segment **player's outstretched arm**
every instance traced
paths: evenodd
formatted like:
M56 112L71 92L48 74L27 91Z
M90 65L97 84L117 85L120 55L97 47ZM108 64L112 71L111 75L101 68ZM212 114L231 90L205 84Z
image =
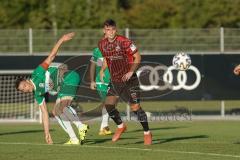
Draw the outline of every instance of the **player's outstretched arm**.
M141 61L141 54L140 56L139 52L137 52L132 56L134 57L134 61L130 69L130 72L135 72L137 69Z
M52 62L56 56L59 48L62 44L62 43L70 40L74 37L75 33L73 32L66 34L61 37L55 45L49 55L44 61L45 62L41 63L47 66L49 66Z
M240 65L237 65L234 69L233 71L235 75L239 75L240 73Z
M51 144L53 143L49 130L49 118L47 109L46 104L44 101L43 104L39 106L41 110L42 114L43 128L44 128L45 140L47 144Z
M90 89L95 90L96 88L95 76L95 72L96 64L94 62L90 61Z
M137 52L132 56L134 57L134 61L131 67L129 72L125 74L122 78L123 81L128 81L131 77L133 74L137 69L141 61L141 54L140 56L139 52Z

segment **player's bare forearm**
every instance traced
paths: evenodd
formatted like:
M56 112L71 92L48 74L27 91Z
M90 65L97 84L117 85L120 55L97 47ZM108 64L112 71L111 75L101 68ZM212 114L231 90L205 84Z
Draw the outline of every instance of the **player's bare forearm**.
M107 67L107 63L105 57L103 60L103 65L102 65L99 75L100 73L100 79L103 83L104 82L103 77L105 76L104 71L105 71Z
M101 71L104 72L108 66L107 65L106 59L104 57L103 62L103 64L101 68Z
M43 127L44 129L46 143L51 144L53 143L51 137L49 130L49 118L47 109L45 101L43 104L39 106L41 110L42 114Z
M90 81L93 82L95 81L95 72L96 64L93 62L91 62L90 65Z
M57 54L59 49L63 42L65 42L71 40L75 34L76 33L73 32L66 34L61 37L55 45L49 55L44 61L44 63L50 65L55 58Z
M58 50L63 42L63 41L61 38L56 44L52 50L47 58L44 62L50 65L55 58L57 54Z
M141 57L139 53L137 52L132 56L134 57L134 61L131 65L131 67L129 71L122 77L122 81L124 81L124 82L129 80L132 76L133 74L137 69L141 61Z
M135 72L137 69L141 61L141 54L140 56L139 52L137 52L132 56L134 57L134 61L131 67L129 72Z
M46 134L50 133L49 132L49 119L47 110L46 105L44 102L41 106L40 104L40 108L42 113L42 118L45 135Z
M90 65L90 89L95 90L96 89L95 74L96 64L93 62L91 62Z

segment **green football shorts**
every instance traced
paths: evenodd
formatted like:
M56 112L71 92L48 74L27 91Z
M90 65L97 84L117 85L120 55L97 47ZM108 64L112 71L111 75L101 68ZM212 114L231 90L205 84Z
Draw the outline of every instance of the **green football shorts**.
M105 100L108 90L109 87L108 84L104 84L98 83L96 84L96 88L101 99L103 102Z
M80 77L78 73L74 71L69 71L65 73L63 77L63 81L60 85L60 89L58 93L58 98L66 97L70 97L74 98L76 95L77 89L80 84Z

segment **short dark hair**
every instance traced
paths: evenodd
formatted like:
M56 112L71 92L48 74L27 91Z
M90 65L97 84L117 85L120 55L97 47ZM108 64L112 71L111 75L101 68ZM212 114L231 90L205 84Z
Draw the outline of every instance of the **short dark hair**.
M103 27L106 26L112 26L116 27L116 22L112 19L108 19L104 22Z
M18 91L19 90L19 86L22 81L27 80L25 79L21 77L22 78L18 78L15 82L15 87Z

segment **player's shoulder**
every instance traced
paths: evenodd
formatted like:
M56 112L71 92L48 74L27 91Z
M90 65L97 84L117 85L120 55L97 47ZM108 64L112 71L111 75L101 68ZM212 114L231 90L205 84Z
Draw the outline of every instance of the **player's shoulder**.
M116 42L117 41L124 46L127 47L133 43L131 40L124 36L120 35L119 34L116 38Z
M99 44L103 43L107 41L107 38L103 38L99 40Z
M32 74L45 74L45 70L46 71L40 64L33 72Z
M122 35L117 35L116 38L118 41L129 41L131 40L126 37Z
M32 81L35 83L37 83L43 81L45 77L46 70L40 65L32 72L31 77Z

